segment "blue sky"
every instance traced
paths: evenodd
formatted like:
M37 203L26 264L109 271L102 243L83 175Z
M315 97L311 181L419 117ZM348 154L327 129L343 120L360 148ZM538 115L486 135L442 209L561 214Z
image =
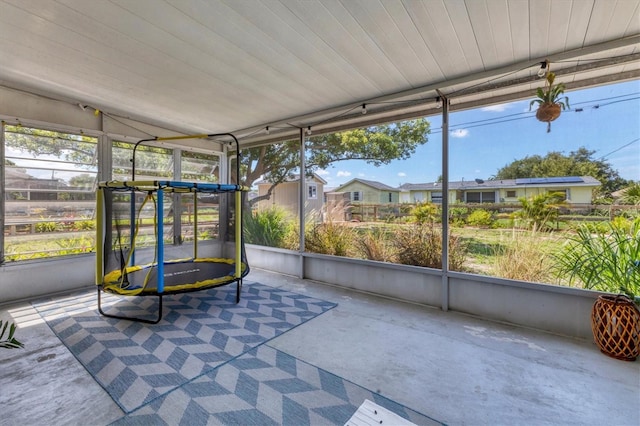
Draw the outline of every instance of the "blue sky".
M565 111L551 126L551 132L546 134L546 124L536 120L534 112L529 112L529 101L533 99L454 113L450 115L449 160L450 181L471 180L477 178L486 179L493 175L502 167L514 160L537 154L543 156L552 151L559 151L566 154L583 146L596 152L593 157L598 159L602 157L624 178L640 181L640 80L633 81L564 93L569 97L571 110ZM423 183L435 181L441 173L441 116L428 117L432 131L426 144L418 148L416 152L409 160L395 161L388 165L376 167L361 161L350 161L338 162L318 173L328 182L327 187L336 187L354 178L373 180L396 186L405 183Z

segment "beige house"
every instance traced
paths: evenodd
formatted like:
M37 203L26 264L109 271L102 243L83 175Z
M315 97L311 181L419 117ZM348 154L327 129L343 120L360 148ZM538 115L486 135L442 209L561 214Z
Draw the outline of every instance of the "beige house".
M300 175L295 175L290 179L277 185L272 190L271 195L268 199L257 202L257 210L262 211L270 208L274 206L282 207L297 217L299 210L299 201ZM313 173L313 176L305 178L305 216L314 213L318 214L322 211L323 205L323 200L324 186L328 183L318 175ZM273 184L265 180L261 180L256 183L258 190L257 197L266 196Z
M528 198L535 195L550 192L563 192L568 203L576 205L587 205L592 203L592 196L593 190L601 185L597 179L589 176L570 176L566 177L528 178L493 180L458 181L449 183L449 203L517 203L520 197ZM400 202L412 203L421 202L441 203L443 195L441 182L419 184L405 184L400 187Z
M399 203L400 197L400 190L379 182L355 178L335 189L334 192L350 193L350 202L357 202L365 204L378 204Z

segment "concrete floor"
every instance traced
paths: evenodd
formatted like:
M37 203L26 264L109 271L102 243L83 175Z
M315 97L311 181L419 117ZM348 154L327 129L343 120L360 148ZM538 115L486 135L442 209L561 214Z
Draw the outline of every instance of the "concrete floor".
M640 363L619 361L601 354L592 342L581 341L382 298L254 269L247 279L338 303L338 307L268 342L276 348L450 425L558 425L640 425ZM12 317L20 324L17 336L27 347L22 350L0 350L0 425L103 425L122 417L123 413L61 343L27 303L0 307L0 318Z

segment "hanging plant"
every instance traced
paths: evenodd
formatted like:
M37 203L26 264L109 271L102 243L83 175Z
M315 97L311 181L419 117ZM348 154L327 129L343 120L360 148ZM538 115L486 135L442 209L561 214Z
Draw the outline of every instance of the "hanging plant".
M570 108L568 97L564 96L565 87L563 83L559 83L555 84L555 74L548 71L544 88L538 88L536 92L537 98L531 101L530 106L530 110L536 102L539 105L536 113L536 118L540 121L547 123L547 134L551 130L551 122L558 118L563 110Z

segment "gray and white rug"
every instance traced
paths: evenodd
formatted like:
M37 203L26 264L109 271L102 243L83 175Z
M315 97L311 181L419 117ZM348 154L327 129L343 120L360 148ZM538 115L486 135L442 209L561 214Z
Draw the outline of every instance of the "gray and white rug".
M97 310L95 292L85 292L62 298L38 300L32 304L54 332L96 380L125 412L129 413L185 384L210 372L216 376L215 369L275 337L336 306L336 304L256 283L244 282L240 304L235 304L235 285L164 297L164 317L159 324L154 325L102 317ZM125 297L109 296L102 301L110 312L129 315L139 315L142 311L155 309L156 297Z
M258 425L262 426L277 425L303 426L308 425L344 425L366 399L380 406L417 425L443 425L436 420L412 410L348 381L264 344L154 400L132 413L115 422L114 425Z

